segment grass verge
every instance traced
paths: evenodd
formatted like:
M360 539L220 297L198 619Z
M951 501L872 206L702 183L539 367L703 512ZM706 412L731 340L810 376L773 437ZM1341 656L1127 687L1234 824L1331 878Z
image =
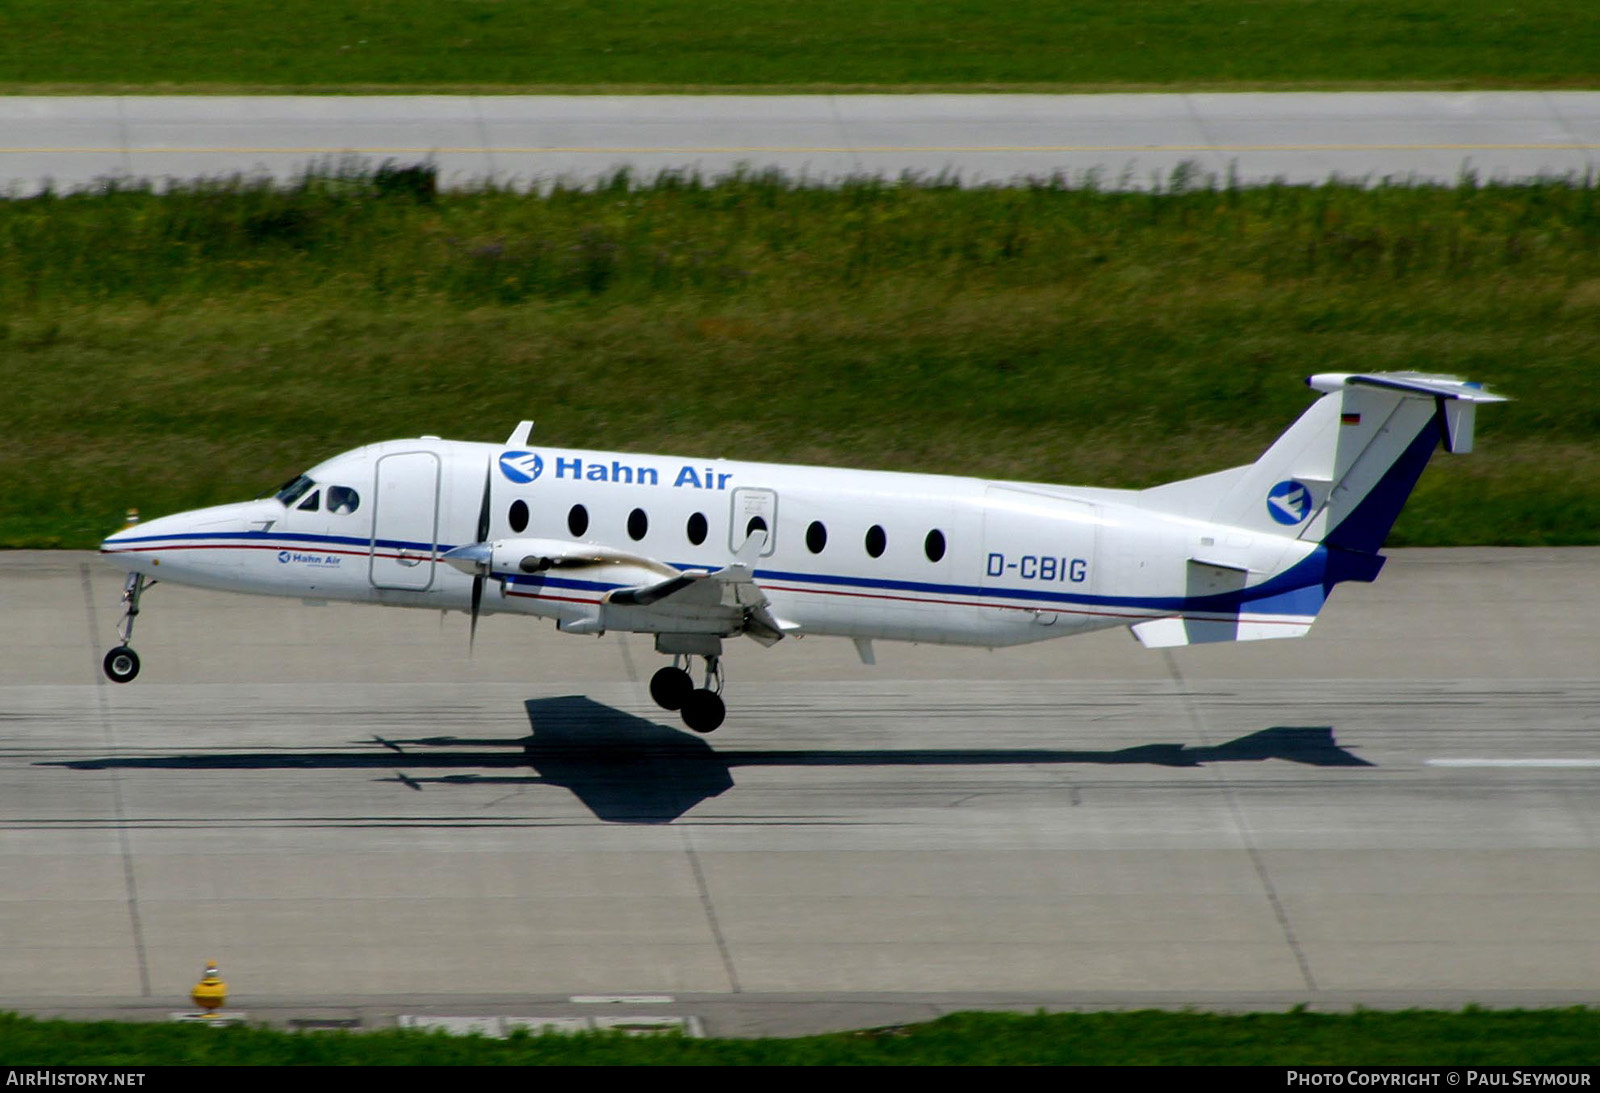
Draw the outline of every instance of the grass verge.
M803 5L767 0L636 0L624 6L597 0L551 0L538 4L475 0L282 0L267 6L252 0L75 0L10 0L0 12L0 88L13 92L63 86L274 90L343 89L594 87L653 89L748 87L1108 87L1213 84L1360 86L1600 87L1600 24L1567 0L1346 0L1337 4L1284 0L1067 0L1020 5L992 0L813 0Z
M822 190L759 175L710 184L672 175L642 187L624 177L591 191L437 193L426 170L320 174L286 190L246 181L0 201L0 510L0 546L93 546L131 504L150 514L251 496L327 455L376 439L425 433L496 441L522 416L536 417L540 442L1136 487L1251 461L1310 400L1299 380L1312 371L1433 370L1484 380L1518 400L1482 411L1477 455L1437 458L1395 532L1401 544L1564 544L1600 542L1600 200L1595 181L1518 185L1227 188L1180 173L1158 192L1114 192L1048 183L1008 191L869 181Z
M793 1039L693 1040L676 1037L568 1036L517 1036L501 1041L399 1032L293 1034L249 1027L203 1028L174 1025L45 1021L0 1014L0 1054L11 1066L274 1065L1229 1065L1593 1066L1600 1031L1600 1011L1578 1008L1557 1010L1316 1014L1303 1012L1231 1015L1150 1011L1044 1015L963 1013L918 1025Z

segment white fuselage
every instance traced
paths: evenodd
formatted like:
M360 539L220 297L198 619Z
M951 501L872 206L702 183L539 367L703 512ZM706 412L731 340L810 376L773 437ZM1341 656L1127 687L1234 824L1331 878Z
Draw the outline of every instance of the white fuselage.
M488 540L543 539L617 548L680 570L714 570L728 564L758 519L771 531L753 571L775 614L805 634L988 646L1016 644L1180 614L1200 618L1233 588L1197 588L1193 560L1200 556L1253 584L1299 567L1318 547L1302 539L1218 525L1144 507L1137 492L995 482L966 478L421 439L372 444L335 457L306 472L312 484L288 502L273 498L182 513L132 526L107 539L101 551L120 567L151 578L223 590L434 609L467 610L474 578L438 560L448 549L475 542L487 487ZM565 624L593 617L607 591L661 580L660 571L622 565L579 573L497 574L483 595L482 610L553 618Z

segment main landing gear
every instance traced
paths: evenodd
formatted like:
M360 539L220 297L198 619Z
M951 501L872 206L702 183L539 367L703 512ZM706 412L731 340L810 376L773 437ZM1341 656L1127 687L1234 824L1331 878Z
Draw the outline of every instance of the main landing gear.
M661 668L652 677L650 684L651 696L661 708L680 712L686 726L697 732L708 733L719 727L725 719L726 707L720 696L723 684L720 656L705 656L705 681L703 687L695 688L692 677L686 666L692 663L692 657L675 655L671 666Z
M134 621L140 610L139 603L143 590L157 582L145 578L142 574L129 574L122 595L124 614L117 627L120 644L108 652L103 660L103 671L112 682L125 683L135 678L140 671L140 660L137 654L128 644L131 639Z

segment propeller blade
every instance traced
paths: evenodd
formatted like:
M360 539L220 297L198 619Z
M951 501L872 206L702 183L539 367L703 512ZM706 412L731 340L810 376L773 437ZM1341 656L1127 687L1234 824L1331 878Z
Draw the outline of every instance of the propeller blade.
M471 598L471 609L469 633L469 658L475 647L475 637L479 616L484 583L484 578L476 575L473 579Z
M477 529L476 542L484 542L488 539L490 520L491 492L493 467L491 463L486 465L486 473Z
M484 487L477 526L476 545L481 547L486 541L489 533L493 467L493 462L489 460L486 464ZM473 578L469 632L469 658L475 648L475 638L480 612L485 576L488 570L488 565L483 565L477 569Z

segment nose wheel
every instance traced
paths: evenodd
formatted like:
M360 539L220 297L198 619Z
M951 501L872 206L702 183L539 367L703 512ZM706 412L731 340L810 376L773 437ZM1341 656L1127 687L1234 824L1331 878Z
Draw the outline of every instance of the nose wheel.
M135 619L140 611L140 597L146 588L156 583L140 574L129 574L122 595L124 614L117 627L120 644L107 653L102 663L104 673L112 682L125 683L135 678L140 671L140 657L129 645Z
M686 726L697 732L708 733L719 727L726 718L726 707L720 695L723 679L719 656L706 656L705 685L696 689L690 672L682 664L692 663L692 658L675 656L673 664L657 671L649 682L652 699L662 708L679 712Z
M111 649L103 659L103 669L107 677L114 682L123 683L128 682L137 676L140 668L140 660L137 653L125 644Z

